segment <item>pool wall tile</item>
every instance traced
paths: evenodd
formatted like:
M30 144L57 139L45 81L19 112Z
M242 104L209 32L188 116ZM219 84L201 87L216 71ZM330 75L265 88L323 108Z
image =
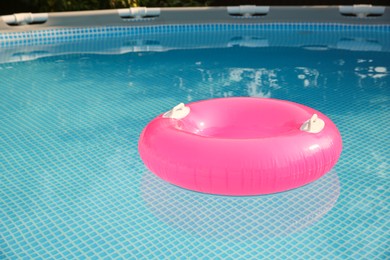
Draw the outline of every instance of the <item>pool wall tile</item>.
M174 25L137 26L119 26L97 27L78 28L52 29L23 32L0 32L0 47L21 46L29 46L39 44L50 44L62 42L75 41L82 39L91 39L109 37L115 37L135 35L154 34L165 34L181 32L208 32L232 30L246 30L281 31L327 31L331 32L348 31L363 31L390 32L390 25L368 25L344 24L322 23L266 23L262 24L206 24Z

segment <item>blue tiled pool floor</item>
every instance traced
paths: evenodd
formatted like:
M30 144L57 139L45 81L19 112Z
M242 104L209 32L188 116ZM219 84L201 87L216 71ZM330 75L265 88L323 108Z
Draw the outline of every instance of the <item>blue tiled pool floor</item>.
M78 53L42 57L21 62L2 62L0 69L0 259L170 259L184 258L261 259L389 259L389 185L390 161L389 157L390 115L390 53L369 47L375 40L375 34L355 36L368 48L327 48L305 44L303 34L302 47L267 45L265 35L258 31L235 32L231 38L237 44L197 49L189 48L158 51L136 51L118 55ZM244 197L215 196L188 191L166 183L148 171L139 158L137 145L140 132L150 120L179 103L226 96L248 96L280 98L305 104L326 113L340 129L344 146L340 160L333 170L314 183L288 192L264 196ZM262 44L252 47L254 40ZM292 37L301 33L292 31Z

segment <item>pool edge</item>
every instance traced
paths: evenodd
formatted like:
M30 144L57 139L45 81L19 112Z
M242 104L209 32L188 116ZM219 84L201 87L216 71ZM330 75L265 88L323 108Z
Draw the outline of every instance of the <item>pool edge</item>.
M358 10L359 6L252 6L241 6L239 7L204 7L182 8L139 8L67 12L59 12L35 14L18 14L1 16L0 23L0 33L15 32L76 27L123 26L142 26L188 24L199 24L218 23L251 24L284 23L319 23L336 24L365 25L390 25L390 6L363 6ZM9 22L10 19L16 22ZM34 21L34 16L38 17Z

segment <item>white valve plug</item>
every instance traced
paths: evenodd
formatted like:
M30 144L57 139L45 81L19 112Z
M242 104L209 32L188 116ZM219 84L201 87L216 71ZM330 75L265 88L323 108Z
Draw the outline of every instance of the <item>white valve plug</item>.
M163 114L163 118L181 119L186 117L190 112L190 108L184 105L184 103L180 103L171 110Z
M325 126L325 122L321 119L317 117L319 116L317 114L313 114L313 116L308 120L304 122L300 128L301 131L305 131L311 133L318 133L322 131Z

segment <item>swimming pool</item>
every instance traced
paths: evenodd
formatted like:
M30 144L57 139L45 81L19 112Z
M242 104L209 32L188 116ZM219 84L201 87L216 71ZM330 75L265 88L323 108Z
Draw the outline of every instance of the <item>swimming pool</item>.
M1 179L0 184L0 258L12 259L29 258L57 259L166 258L283 259L287 258L328 259L385 259L389 257L388 243L389 221L389 192L390 78L390 26L382 22L374 24L372 17L367 24L306 22L300 23L272 20L268 23L259 23L255 18L233 17L234 22L193 24L148 24L154 21L144 20L134 26L119 26L45 28L40 24L27 28L0 31L0 106ZM249 96L284 99L308 105L328 115L339 128L343 139L344 149L339 161L333 170L314 183L288 192L264 196L244 197L215 196L188 191L166 183L149 172L139 158L137 147L140 132L151 119L179 103L227 96Z

